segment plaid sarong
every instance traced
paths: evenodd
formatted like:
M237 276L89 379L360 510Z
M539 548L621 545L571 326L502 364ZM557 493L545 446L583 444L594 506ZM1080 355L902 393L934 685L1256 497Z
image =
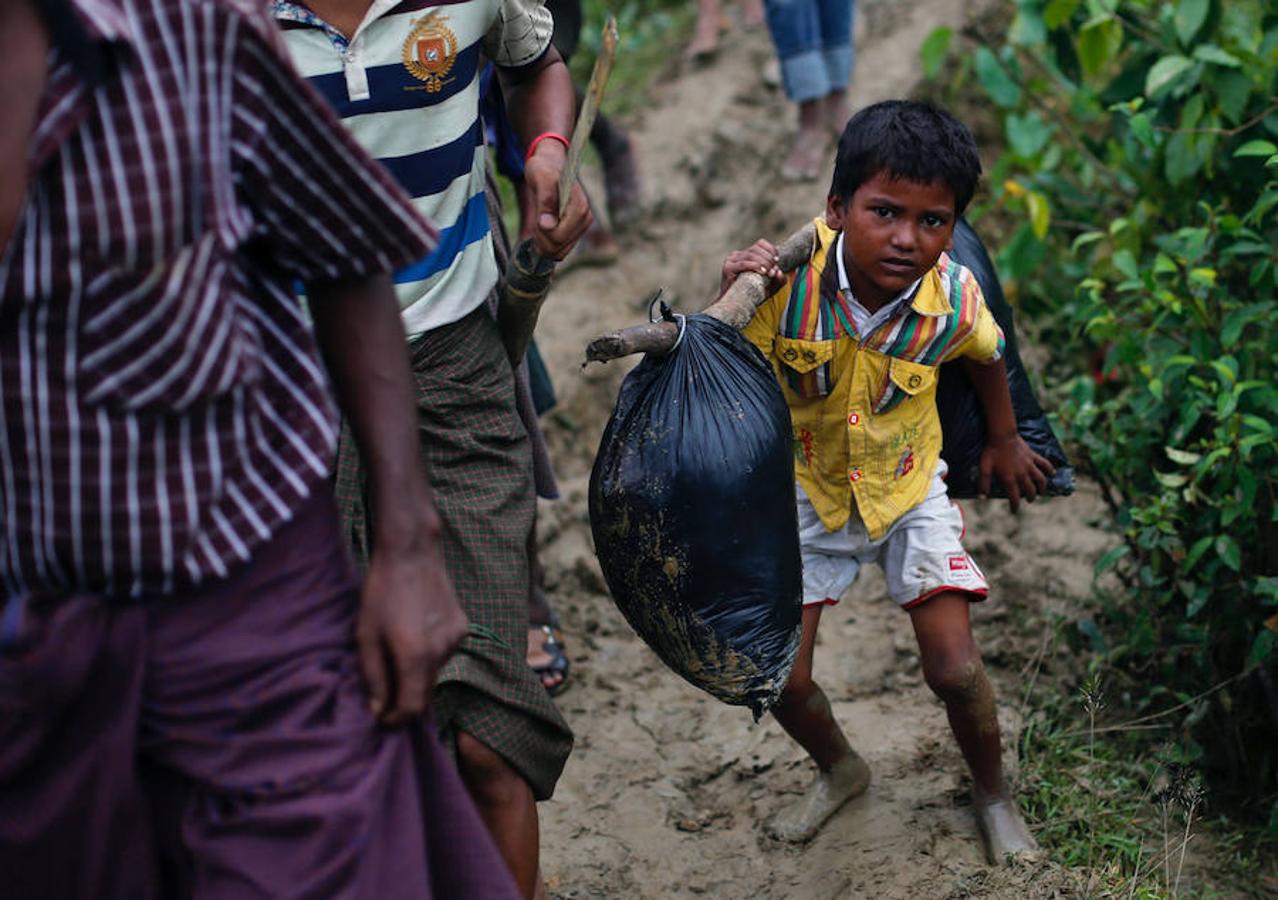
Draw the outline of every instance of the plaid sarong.
M483 305L458 322L424 333L410 342L422 454L443 523L443 552L449 576L470 622L470 634L440 674L434 694L435 718L446 739L463 730L497 752L528 781L538 801L550 797L572 747L573 735L526 660L530 576L528 550L535 509L529 436L516 411L515 382L491 312ZM362 568L366 567L373 540L367 483L351 433L344 427L338 454L336 492L344 531Z

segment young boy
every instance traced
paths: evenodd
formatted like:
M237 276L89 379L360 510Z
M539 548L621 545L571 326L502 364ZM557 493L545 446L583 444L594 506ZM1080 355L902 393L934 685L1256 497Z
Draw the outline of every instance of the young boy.
M1001 356L1004 341L972 274L945 256L956 220L973 195L981 169L972 133L951 115L924 104L892 100L866 108L851 119L842 134L824 220L816 221L816 243L810 260L782 281L774 247L763 241L729 256L723 268L723 290L743 271L772 277L774 290L744 333L772 362L792 413L804 592L802 643L798 662L773 713L786 731L810 753L820 772L806 795L767 824L768 833L782 840L807 841L846 801L867 789L871 774L833 719L830 704L811 674L819 615L855 581L861 565L875 560L884 568L891 596L911 616L927 683L946 706L950 725L973 776L976 817L990 862L1036 848L1005 783L995 702L969 625L969 602L985 597L988 583L962 545L962 514L947 497L936 396L938 365L962 357L987 418L987 446L981 462L983 492L995 475L1008 490L1012 509L1041 491L1053 466L1030 450L1018 435Z

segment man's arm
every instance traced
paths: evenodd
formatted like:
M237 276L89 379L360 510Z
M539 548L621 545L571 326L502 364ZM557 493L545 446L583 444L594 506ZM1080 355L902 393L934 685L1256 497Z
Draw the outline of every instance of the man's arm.
M981 456L979 490L983 496L988 494L993 476L997 476L1007 492L1011 509L1015 512L1022 496L1032 502L1046 486L1048 477L1056 470L1048 460L1033 451L1019 435L1007 381L1005 364L1002 359L986 363L964 357L964 367L976 392L986 420L986 444Z
M550 132L571 138L577 114L576 94L566 65L552 44L536 62L517 68L497 67L512 124L522 144L526 147L540 135ZM566 157L566 147L557 140L541 140L525 164L525 181L532 195L533 214L530 218L531 236L537 248L544 256L562 260L592 222L589 206L579 184L574 184L571 200L562 220L558 216L559 202L558 183Z
M367 278L309 284L307 293L318 339L341 404L349 420L369 475L373 523L373 545L369 569L363 586L356 634L361 662L370 690L372 711L390 726L401 723L425 710L436 673L465 636L468 624L448 581L439 547L441 524L422 468L406 342L392 285L386 274Z

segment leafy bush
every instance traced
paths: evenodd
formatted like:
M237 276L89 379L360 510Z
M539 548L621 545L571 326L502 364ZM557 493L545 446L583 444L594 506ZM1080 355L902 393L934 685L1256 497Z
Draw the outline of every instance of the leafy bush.
M1117 573L1124 589L1108 597L1093 641L1134 676L1133 694L1147 704L1187 703L1188 720L1214 774L1247 784L1268 813L1278 781L1278 460L1278 222L1278 9L1264 0L1019 0L1007 34L980 36L975 50L945 70L976 79L995 106L1006 149L991 172L995 203L1022 221L1005 245L998 262L1025 315L1039 328L1062 377L1060 416L1082 462L1100 483L1123 539L1096 567ZM952 37L940 28L924 46L924 67L941 72Z

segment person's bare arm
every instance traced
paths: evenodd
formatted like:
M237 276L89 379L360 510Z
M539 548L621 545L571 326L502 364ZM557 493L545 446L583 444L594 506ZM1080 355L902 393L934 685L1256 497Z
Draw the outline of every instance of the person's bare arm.
M964 366L976 392L986 419L986 446L981 455L979 489L982 496L988 495L993 477L997 476L1007 492L1010 508L1016 512L1022 497L1032 502L1046 486L1048 476L1054 473L1054 466L1046 459L1032 450L1019 435L1007 381L1005 364L1001 359L991 363L983 363L964 357Z
M342 407L349 420L369 476L373 522L373 544L370 565L362 590L357 636L360 660L369 685L371 709L388 725L400 724L425 710L436 673L466 635L467 623L446 574L439 544L441 525L422 467L406 342L390 277L383 275L369 278L310 284L307 293L318 339Z
M577 113L576 96L567 67L552 45L541 58L530 65L518 68L497 67L506 103L515 132L525 147L540 135L550 131L571 139ZM525 164L525 181L531 194L534 214L529 223L533 243L544 256L562 260L593 221L588 204L579 184L574 184L571 200L563 218L559 217L559 196L558 183L566 157L566 148L557 140L541 140Z

